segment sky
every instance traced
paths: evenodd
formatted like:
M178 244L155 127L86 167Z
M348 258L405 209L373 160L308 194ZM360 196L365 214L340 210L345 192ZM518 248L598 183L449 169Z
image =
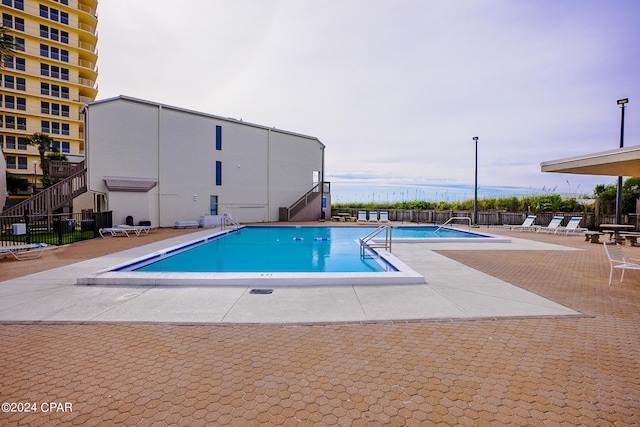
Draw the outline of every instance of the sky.
M541 173L540 162L619 148L621 112L616 100L630 98L625 111L624 146L640 145L640 1L632 0L319 0L100 0L98 8L99 99L125 95L318 137L326 147L326 180L331 181L333 203L412 200L457 201L473 198L475 171L475 144L472 138L478 136L478 192L479 198L556 192L571 195L591 194L596 184L615 184L615 177Z

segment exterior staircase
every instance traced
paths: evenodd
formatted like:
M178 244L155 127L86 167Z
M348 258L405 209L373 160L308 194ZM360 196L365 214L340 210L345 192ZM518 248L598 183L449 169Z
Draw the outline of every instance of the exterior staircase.
M330 196L330 182L324 182L316 185L303 196L290 206L288 207L279 207L279 220L284 222L291 221L315 221L321 219L322 204L321 193L326 197Z
M87 175L84 161L75 166L72 173L63 179L49 187L44 189L33 196L23 201L4 210L1 214L3 216L22 216L27 212L32 215L37 214L50 214L54 211L71 203L73 199L87 191ZM56 177L53 173L51 177Z

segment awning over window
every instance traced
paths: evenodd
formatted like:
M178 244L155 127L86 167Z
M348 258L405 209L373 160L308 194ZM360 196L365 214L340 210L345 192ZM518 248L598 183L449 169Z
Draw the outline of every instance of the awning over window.
M147 192L157 185L158 179L125 177L108 177L106 176L103 178L109 191L145 192Z

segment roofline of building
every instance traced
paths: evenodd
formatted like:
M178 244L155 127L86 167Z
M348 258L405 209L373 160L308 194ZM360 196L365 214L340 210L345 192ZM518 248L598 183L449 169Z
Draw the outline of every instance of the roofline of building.
M84 105L81 110L82 113L89 106L108 103L120 100L137 103L149 105L160 108L173 110L182 112L211 118L232 123L245 125L266 130L285 134L314 140L318 142L323 149L326 146L316 137L308 135L266 126L244 121L229 117L224 117L180 107L170 105L123 95L120 95L115 97L98 100Z
M568 173L615 176L637 176L640 171L640 145L635 145L611 150L544 162L540 163L541 171L546 172Z

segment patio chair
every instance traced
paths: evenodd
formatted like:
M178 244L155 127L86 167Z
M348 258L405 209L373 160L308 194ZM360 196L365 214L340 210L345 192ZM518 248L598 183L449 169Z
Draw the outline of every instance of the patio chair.
M367 215L366 211L358 211L357 223L363 222L366 223L367 221Z
M536 230L537 232L544 231L548 233L552 232L555 234L560 226L564 218L565 217L559 216L554 216L546 227L538 227Z
M605 242L603 243L610 265L609 286L611 286L613 271L616 267L617 268L622 270L620 281L622 283L624 277L624 273L626 269L635 270L640 270L640 264L629 261L636 261L640 262L640 259L630 258L625 257L621 247L618 243L609 243Z
M24 260L35 259L40 258L45 249L48 245L44 243L36 243L34 244L11 245L9 246L0 246L0 255L5 255L9 254L13 256L18 260Z
M374 222L378 223L379 221L378 216L378 212L376 211L370 211L369 213L369 217L368 222Z
M519 229L520 231L524 230L528 230L532 229L539 228L539 226L534 226L533 223L536 219L536 215L528 215L521 225L508 225L506 224L502 226L510 230L514 230Z
M386 223L390 222L389 217L389 215L387 211L381 211L380 213L379 222L382 223Z
M565 235L568 235L570 233L574 233L578 232L581 233L589 230L586 228L578 227L583 217L571 217L569 221L566 226L557 228L556 233L560 232L564 232Z

